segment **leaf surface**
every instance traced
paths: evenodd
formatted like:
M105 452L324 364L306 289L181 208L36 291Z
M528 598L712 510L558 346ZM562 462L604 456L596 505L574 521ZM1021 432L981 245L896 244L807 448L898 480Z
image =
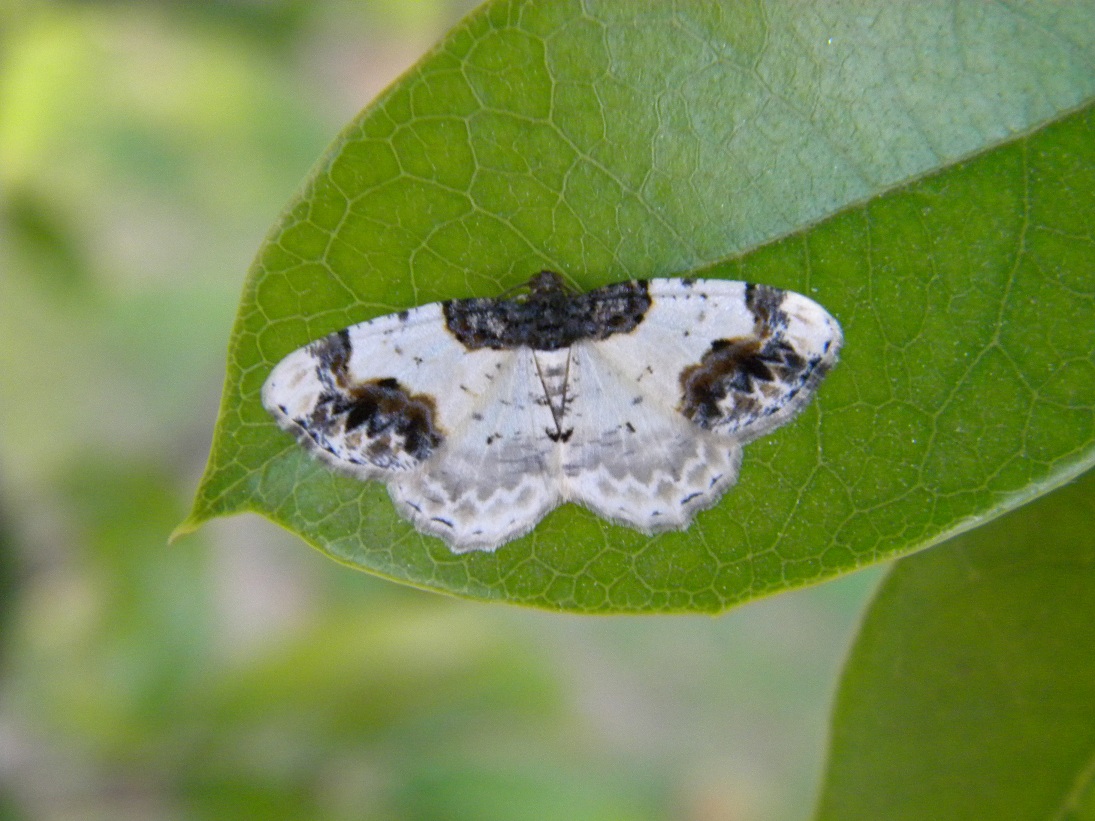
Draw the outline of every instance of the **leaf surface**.
M1092 462L1095 451L1095 281L1091 270L1095 125L1085 104L1095 93L1095 13L1090 6L1013 8L956 3L929 8L876 3L814 9L784 2L758 7L691 2L659 5L495 2L480 8L344 131L268 237L248 278L232 338L224 398L210 461L185 531L214 516L250 510L268 515L339 561L408 583L473 597L587 612L711 611L927 545L1067 480ZM686 532L645 537L569 505L554 512L528 536L489 554L456 556L397 517L382 485L338 477L305 455L262 409L258 393L272 365L292 350L333 330L409 306L455 297L498 295L544 267L560 271L585 288L623 279L679 275L741 279L797 290L819 301L844 324L846 352L811 408L792 424L747 447L740 483Z

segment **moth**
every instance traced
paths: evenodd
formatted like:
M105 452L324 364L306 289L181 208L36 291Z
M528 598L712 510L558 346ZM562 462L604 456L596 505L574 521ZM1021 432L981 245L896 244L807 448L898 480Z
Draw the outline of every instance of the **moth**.
M822 306L801 294L745 282L673 278L619 282L583 294L572 289L553 271L533 276L520 294L511 297L455 299L382 316L331 334L289 354L272 371L262 389L263 404L279 424L328 465L360 479L384 481L397 510L421 532L442 538L455 553L493 549L530 531L550 510L567 501L579 504L610 520L648 533L687 528L696 513L713 505L738 478L744 445L787 422L808 403L825 375L835 364L843 341L840 325Z

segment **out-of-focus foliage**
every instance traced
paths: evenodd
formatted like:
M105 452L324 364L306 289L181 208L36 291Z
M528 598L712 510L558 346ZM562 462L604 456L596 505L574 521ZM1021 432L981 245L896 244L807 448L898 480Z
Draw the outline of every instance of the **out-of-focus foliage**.
M844 672L834 716L829 766L818 821L893 821L1057 818L1072 821L1095 818L1095 772L1092 765L1092 730L1095 725L1095 529L1095 472L1018 511L940 547L899 561L872 604Z
M591 621L464 604L350 573L254 519L222 523L168 549L165 538L186 508L208 451L232 314L247 267L268 226L336 131L464 10L438 3L69 3L23 1L0 9L0 563L0 789L0 818L514 819L788 818L808 807L824 738L825 704L851 622L872 581L869 576L761 603L719 620Z

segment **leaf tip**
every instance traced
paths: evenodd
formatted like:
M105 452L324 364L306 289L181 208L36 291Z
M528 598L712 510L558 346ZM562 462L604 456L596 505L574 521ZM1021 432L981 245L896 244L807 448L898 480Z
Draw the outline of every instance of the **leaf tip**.
M174 544L180 539L196 531L206 520L195 511L190 513L187 518L177 525L168 537L167 542L169 546Z

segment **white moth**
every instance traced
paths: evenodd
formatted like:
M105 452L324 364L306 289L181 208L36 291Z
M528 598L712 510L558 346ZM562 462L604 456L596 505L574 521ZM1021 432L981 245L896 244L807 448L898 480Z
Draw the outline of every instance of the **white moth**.
M557 273L543 272L529 280L526 293L512 299L478 298L430 304L364 322L316 341L288 355L273 369L262 390L263 403L279 423L330 466L361 479L385 481L398 511L420 531L444 539L453 551L491 550L530 531L549 511L564 502L576 502L608 519L648 533L687 527L696 512L712 506L737 479L744 444L782 425L805 406L836 359L843 340L839 324L817 303L796 293L735 281L672 279L622 282L581 295L567 288Z

